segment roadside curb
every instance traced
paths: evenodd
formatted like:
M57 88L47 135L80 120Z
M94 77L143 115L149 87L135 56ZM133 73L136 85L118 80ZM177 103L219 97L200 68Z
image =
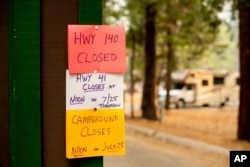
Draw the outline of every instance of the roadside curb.
M141 127L129 124L125 124L126 130L132 131L145 135L154 137L157 139L161 140L175 144L184 146L196 149L200 149L216 153L224 155L229 156L229 152L230 150L225 148L207 143L191 139L170 134L159 132L158 132L155 130L149 128Z

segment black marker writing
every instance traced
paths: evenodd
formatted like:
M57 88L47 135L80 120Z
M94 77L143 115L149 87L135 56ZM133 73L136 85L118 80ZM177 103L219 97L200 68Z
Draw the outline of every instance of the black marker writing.
M119 150L120 149L124 148L125 146L125 142L118 142L113 144L111 143L106 143L105 141L104 146L102 149L102 151L114 152Z
M88 63L99 62L116 61L117 57L118 56L114 53L101 53L103 52L97 53L92 53L80 52L77 56L77 62L80 63Z
M83 104L85 100L85 96L78 96L74 95L73 97L70 97L70 104L73 105L79 104Z
M84 84L82 87L82 88L84 91L85 92L90 92L103 91L105 87L105 84Z
M75 146L74 148L73 146L71 152L72 156L77 157L81 156L85 153L83 152L87 152L87 146L82 147L80 146Z
M119 96L111 96L109 93L108 96L104 96L102 97L103 99L103 103L109 104L111 102L116 102L118 97Z
M119 36L117 35L110 34L106 34L105 39L104 45L106 45L108 43L117 43L119 39Z
M90 80L92 76L92 74L77 74L76 77L76 82L90 82Z
M78 32L79 33L75 32L74 35L74 42L75 46L77 44L81 44L79 45L84 44L84 45L87 44L93 44L94 42L94 41L96 34L92 34L86 35L84 33Z

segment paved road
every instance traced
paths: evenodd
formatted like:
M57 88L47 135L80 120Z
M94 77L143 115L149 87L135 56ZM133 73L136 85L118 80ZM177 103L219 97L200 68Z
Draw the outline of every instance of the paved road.
M201 156L205 156L209 155L208 153L200 154L200 152L196 152L192 157L186 155L188 154L183 154L182 149L177 150L173 150L173 146L168 149L159 145L152 144L140 138L139 139L134 136L128 136L126 146L127 144L127 151L126 156L116 156L104 157L104 167L211 167L220 166L218 167L226 166L224 162L222 164L215 159L210 159L206 157L201 158ZM185 153L190 152L190 148L183 148L186 149ZM225 161L225 158L222 159Z

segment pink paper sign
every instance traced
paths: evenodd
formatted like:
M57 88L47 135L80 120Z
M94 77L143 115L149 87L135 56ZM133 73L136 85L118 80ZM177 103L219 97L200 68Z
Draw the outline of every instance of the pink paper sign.
M120 26L92 25L68 25L68 65L69 73L89 73L93 72L112 73L124 73L126 70L126 61L125 54L126 56L125 45L125 32L124 27Z

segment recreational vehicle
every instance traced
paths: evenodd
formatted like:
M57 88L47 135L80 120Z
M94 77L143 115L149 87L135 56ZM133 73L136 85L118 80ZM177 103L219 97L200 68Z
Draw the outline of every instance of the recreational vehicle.
M181 108L187 105L198 106L212 106L216 105L219 106L223 106L232 102L237 103L239 94L239 74L236 72L219 71L209 70L188 70L180 72L174 72L172 75L172 87L170 91L170 104L175 106L177 108ZM166 96L166 91L160 91L160 97Z

